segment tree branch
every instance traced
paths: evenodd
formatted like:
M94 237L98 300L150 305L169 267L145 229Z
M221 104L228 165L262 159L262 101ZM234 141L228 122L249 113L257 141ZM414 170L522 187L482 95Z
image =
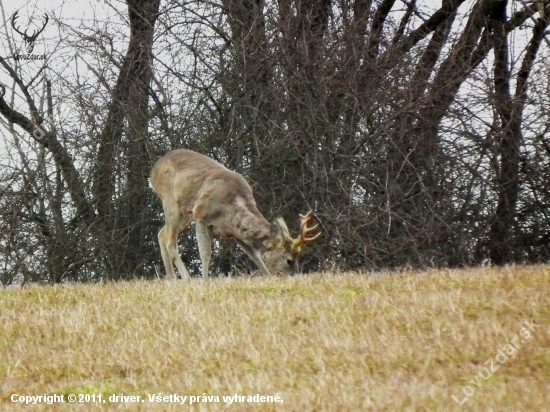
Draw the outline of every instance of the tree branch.
M51 151L56 162L60 168L67 183L70 194L79 215L86 219L91 218L91 208L85 194L79 174L75 167L72 159L65 148L59 142L56 137L55 133L46 131L34 123L23 114L14 109L8 105L4 98L5 92L5 86L0 84L0 113L11 123L16 124L22 128L35 140Z

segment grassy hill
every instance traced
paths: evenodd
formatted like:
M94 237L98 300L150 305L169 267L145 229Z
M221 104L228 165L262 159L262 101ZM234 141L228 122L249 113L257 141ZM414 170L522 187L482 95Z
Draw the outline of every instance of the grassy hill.
M106 410L289 411L450 410L541 411L550 409L550 266L521 267L393 273L341 273L279 278L267 277L197 280L187 284L180 282L133 282L96 285L30 286L15 290L0 290L0 410ZM51 405L41 402L25 406L23 396L63 395L64 404ZM75 403L67 402L70 394L78 396Z

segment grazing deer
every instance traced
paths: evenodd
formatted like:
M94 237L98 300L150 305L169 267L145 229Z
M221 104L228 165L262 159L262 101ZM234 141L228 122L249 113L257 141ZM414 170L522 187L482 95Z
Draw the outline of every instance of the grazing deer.
M151 171L149 183L162 202L165 218L165 226L160 230L158 237L163 261L168 278L175 279L174 264L184 280L190 279L189 273L177 251L177 237L193 220L196 225L196 235L202 267L202 277L207 279L211 255L212 233L218 236L234 238L243 251L253 260L263 274L279 273L290 274L294 271L295 263L304 246L318 238L320 233L313 235L319 225L310 226L313 216L312 212L301 216L301 233L296 239L292 238L284 221L280 216L271 224L264 218L257 208L251 188L242 175L228 169L213 159L189 150L181 149L169 152L158 161Z

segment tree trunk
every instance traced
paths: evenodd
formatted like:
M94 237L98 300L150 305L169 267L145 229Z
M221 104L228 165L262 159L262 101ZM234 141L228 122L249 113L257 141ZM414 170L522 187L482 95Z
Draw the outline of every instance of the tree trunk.
M148 246L144 240L147 222L147 182L148 170L151 163L147 153L148 99L152 70L151 66L154 25L158 16L160 0L127 0L130 24L130 40L112 96L106 121L99 139L99 145L93 180L93 192L99 223L103 233L104 255L112 277L128 275L139 267ZM120 176L126 159L126 181L120 198L115 189L116 175ZM127 120L128 129L124 131L124 120Z

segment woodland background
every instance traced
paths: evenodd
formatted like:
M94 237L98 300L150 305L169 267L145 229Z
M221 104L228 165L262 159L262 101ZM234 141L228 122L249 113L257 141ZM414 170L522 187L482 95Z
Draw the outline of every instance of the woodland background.
M87 18L66 18L66 8L27 3L18 24L34 28L48 12L49 24L37 40L34 53L46 53L46 61L15 60L13 54L24 53L24 43L10 23L14 10L2 9L3 25L0 35L4 49L0 58L0 145L0 280L4 285L22 281L59 282L163 276L156 236L162 224L161 204L147 185L148 172L157 159L171 149L184 147L205 153L244 175L253 187L260 210L270 219L281 214L296 232L298 213L315 210L324 235L302 258L303 271L339 268L344 270L541 262L550 258L550 119L549 0L539 2L496 0L445 0L438 2L407 0L162 0L72 2L87 12ZM225 274L255 269L230 241L220 241L215 244L213 270ZM185 261L194 273L201 267L192 229L179 239Z

